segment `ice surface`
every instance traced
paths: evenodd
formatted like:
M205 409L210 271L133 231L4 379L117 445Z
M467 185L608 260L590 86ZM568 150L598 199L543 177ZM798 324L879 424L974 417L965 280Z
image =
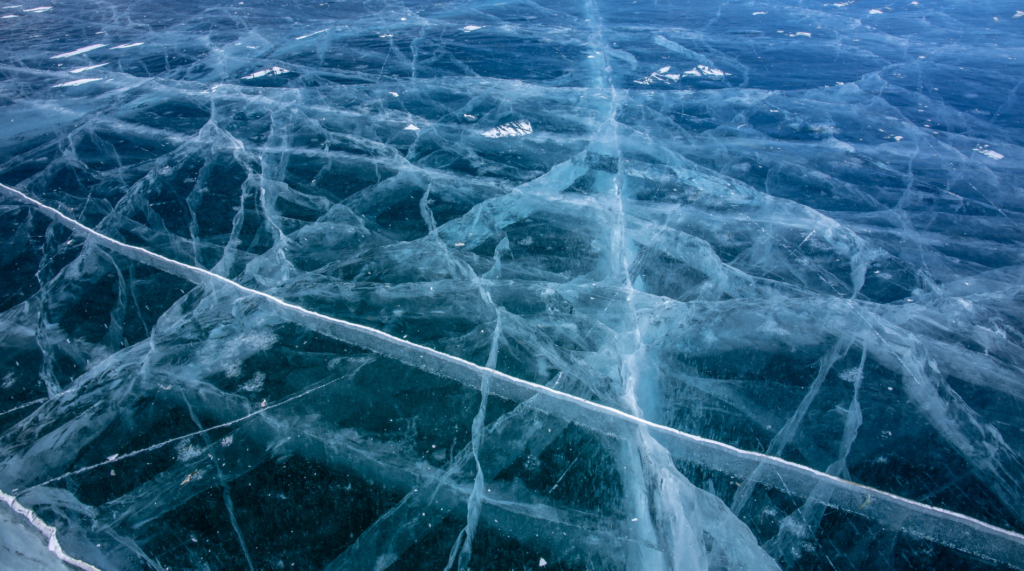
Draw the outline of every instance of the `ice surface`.
M102 569L843 569L1024 568L1022 198L1021 38L1017 7L1005 2L828 3L608 2L146 2L4 6L4 32L0 156L0 490L11 510L0 512L0 533L24 545L23 557Z

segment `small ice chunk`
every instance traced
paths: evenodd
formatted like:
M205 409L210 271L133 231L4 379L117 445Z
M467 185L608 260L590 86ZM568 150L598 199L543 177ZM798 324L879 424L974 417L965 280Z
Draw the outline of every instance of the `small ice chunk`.
M538 564L539 567L544 567L547 565L547 561L543 558L540 558Z
M811 37L811 33L803 32L797 32L796 31L795 36L798 36Z
M109 62L107 63L98 64L89 66L81 67L72 70L69 72L75 74L94 69L102 67L108 65Z
M897 142L901 141L903 137L901 136L896 136L894 137Z
M884 13L880 10L876 9L871 9L869 12L869 14L880 14Z
M247 76L242 77L243 80L254 79L262 77L269 75L274 76L286 73L291 73L287 69L274 66L274 67L256 72Z
M1019 18L1024 17L1024 11L1019 10L1011 17L1014 18Z
M127 43L112 47L109 49L125 49L140 46L145 44L142 42L137 42L135 43Z
M388 93L394 97L398 97L400 95L396 92L392 92L394 91Z
M55 85L52 87L69 87L81 85L92 82L97 81L103 78L85 78Z
M52 9L52 7L50 6L41 6L43 7L39 7L23 10L26 12L36 13L40 13L48 11Z
M420 130L417 126L411 123L410 124L406 126L403 130L417 131Z
M483 135L490 138L497 138L523 136L527 135L533 132L532 126L529 121L521 120L499 126L495 128L485 131Z
M976 151L986 156L995 160L1000 160L1004 158L1004 155L993 150L987 149L977 148Z
M761 11L757 12L754 12L753 15L763 15L767 14L767 12Z
M468 25L464 27L461 29L465 32L471 32L482 28L485 26Z
M57 59L66 58L78 55L104 47L107 44L94 44L73 51L60 54L51 57L50 59Z
M15 18L19 16L15 15L6 15L1 17L0 18L1 19Z

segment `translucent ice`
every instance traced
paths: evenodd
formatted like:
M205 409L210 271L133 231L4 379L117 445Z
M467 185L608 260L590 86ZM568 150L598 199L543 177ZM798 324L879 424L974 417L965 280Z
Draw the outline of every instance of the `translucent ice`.
M0 565L100 569L624 569L635 570L1024 568L1024 423L1024 345L1021 63L1013 10L997 2L861 6L857 3L589 2L570 3L151 2L4 7L23 16L5 19L0 158L0 531L5 540Z

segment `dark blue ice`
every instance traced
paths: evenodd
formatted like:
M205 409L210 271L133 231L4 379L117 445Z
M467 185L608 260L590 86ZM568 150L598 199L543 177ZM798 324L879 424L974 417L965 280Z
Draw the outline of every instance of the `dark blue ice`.
M1006 1L651 1L65 1L0 5L0 569L171 570L707 570L1024 569L1024 5Z

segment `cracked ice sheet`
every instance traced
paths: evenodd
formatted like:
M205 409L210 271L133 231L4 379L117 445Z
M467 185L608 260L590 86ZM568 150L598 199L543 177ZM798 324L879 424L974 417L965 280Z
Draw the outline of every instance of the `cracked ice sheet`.
M66 4L6 21L0 180L118 240L214 273L321 314L340 318L693 434L783 459L1011 530L1021 531L1021 206L1020 38L1011 29L1013 10L951 4L901 6L871 18L857 3L810 7L777 2L759 6L590 3L296 4L114 4L120 16ZM741 482L715 458L683 457L639 429L595 429L491 395L472 444L480 392L333 339L216 285L196 285L78 238L20 202L4 201L2 207L2 381L0 487L55 527L67 553L103 568L319 568L532 566L625 569L765 568L769 556L782 568L932 568L940 561L984 569L983 548L900 532L903 516L879 517L869 503L835 511L822 491L786 492L766 469Z

